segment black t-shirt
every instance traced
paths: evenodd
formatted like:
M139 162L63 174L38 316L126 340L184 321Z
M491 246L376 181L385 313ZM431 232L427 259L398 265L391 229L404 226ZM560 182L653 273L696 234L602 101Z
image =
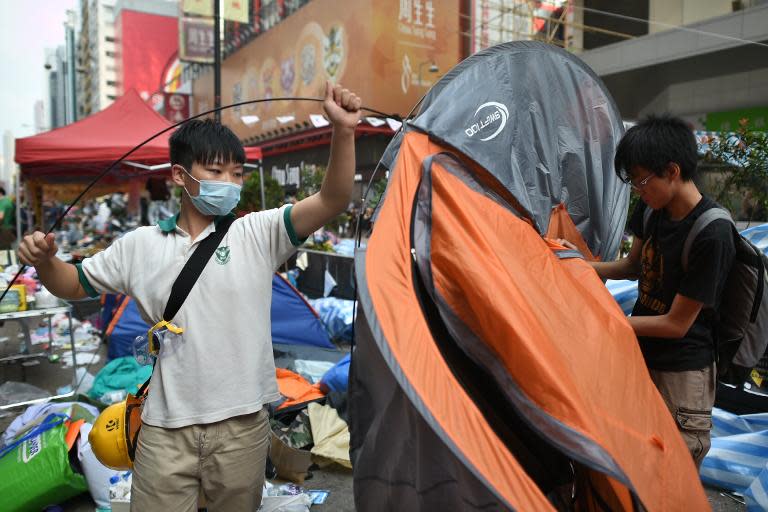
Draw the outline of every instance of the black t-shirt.
M675 221L670 218L665 210L654 211L647 224L648 234L643 231L643 215L647 206L640 201L633 212L629 226L632 232L643 241L638 299L632 313L635 317L667 314L676 294L701 302L704 306L686 335L680 339L639 337L640 346L648 368L664 371L681 371L701 369L714 362L714 330L723 287L732 263L735 252L732 226L728 221L721 219L713 221L699 233L690 250L688 260L688 271L684 273L681 260L683 245L695 221L703 212L719 205L705 196L683 220Z

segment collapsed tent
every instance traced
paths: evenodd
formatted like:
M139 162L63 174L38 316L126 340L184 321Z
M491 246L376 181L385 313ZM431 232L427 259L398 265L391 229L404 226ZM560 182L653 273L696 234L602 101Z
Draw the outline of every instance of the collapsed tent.
M586 510L702 510L709 507L691 458L673 420L650 379L631 326L594 271L574 253L544 239L562 237L578 243L584 253L611 260L617 253L626 215L628 189L615 176L611 156L624 130L619 114L603 84L580 60L563 50L540 43L514 41L472 55L443 77L426 97L418 115L389 146L382 162L391 175L368 246L356 252L356 273L360 306L349 386L351 447L357 510L547 510L576 508Z
M293 286L276 273L273 277L272 288L271 325L273 344L302 345L330 349L335 349L317 313ZM135 302L129 297L123 296L116 307L105 334L109 342L108 355L110 360L119 357L132 355L133 340L138 336L146 334L150 326L142 319Z

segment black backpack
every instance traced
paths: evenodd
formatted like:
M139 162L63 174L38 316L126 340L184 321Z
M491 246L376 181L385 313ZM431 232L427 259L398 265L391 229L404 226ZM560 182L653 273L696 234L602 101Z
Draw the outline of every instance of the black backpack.
M747 380L751 371L765 354L768 347L768 286L766 286L768 263L768 257L739 233L729 213L722 208L716 207L704 212L694 223L684 243L681 258L683 270L687 272L689 252L698 234L713 221L720 219L728 220L731 224L734 235L735 257L724 286L718 316L716 334L716 354L718 379L725 384L740 386ZM653 209L646 208L643 225L645 233Z

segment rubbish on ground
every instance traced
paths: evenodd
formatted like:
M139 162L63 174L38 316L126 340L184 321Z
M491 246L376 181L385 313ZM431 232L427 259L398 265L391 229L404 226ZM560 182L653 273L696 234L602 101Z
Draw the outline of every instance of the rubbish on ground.
M42 389L27 383L12 381L8 381L0 385L0 406L7 405L14 403L21 402L43 398L50 397L50 393Z
M307 494L300 494L293 496L263 496L261 505L258 512L307 512L312 504L312 498Z
M94 454L88 439L88 436L92 428L92 423L84 423L80 429L80 436L78 440L78 458L81 464L87 483L88 489L94 501L98 507L106 508L110 508L110 493L111 479L114 477L120 478L119 473L107 467L100 463Z
M126 391L121 389L122 390L116 390L108 392L98 398L102 403L107 404L113 404L121 401L125 399L127 395Z
M19 415L13 420L0 437L0 446L4 446L10 444L13 439L21 436L26 432L36 426L50 414L55 413L63 414L74 420L82 419L91 424L99 413L97 408L87 403L71 401L72 402L49 402L31 405L27 407L23 413Z
M92 388L95 378L86 368L78 368L76 372L76 376L73 382L73 387L77 392L85 394Z
M314 444L311 450L312 454L337 463L347 468L352 469L349 453L350 435L347 423L340 418L336 410L329 406L316 403L310 403L307 408L310 420Z
M111 477L109 481L109 493L110 507L113 512L130 512L131 483L132 481L132 476L131 472L125 472L121 474Z
M98 363L100 359L100 355L93 353L88 354L80 353L77 357L77 366L84 366ZM71 368L74 363L73 359L74 359L72 351L64 351L60 356L60 362L63 368Z
M319 382L328 370L334 366L334 362L324 361L318 361L297 359L294 362L295 371L303 376L313 384Z
M280 478L300 484L302 484L308 475L308 470L312 462L312 456L310 452L292 448L279 439L279 437L273 433L271 436L271 444L269 456Z
M152 367L148 366L140 366L135 360L133 356L128 356L115 359L109 362L99 371L94 380L92 388L87 392L88 396L94 399L99 399L103 396L113 391L122 390L129 393L135 393L139 387L148 379L152 371Z
M302 409L295 416L289 425L284 425L279 421L275 419L270 420L273 433L279 437L283 443L294 449L300 449L305 448L313 444L313 441L309 417L306 409Z
M307 490L306 493L309 494L312 499L312 504L315 505L324 504L331 491L325 490Z

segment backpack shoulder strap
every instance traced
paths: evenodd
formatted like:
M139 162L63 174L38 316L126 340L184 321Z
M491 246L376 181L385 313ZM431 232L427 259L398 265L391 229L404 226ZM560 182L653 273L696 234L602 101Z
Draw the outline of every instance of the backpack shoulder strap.
M703 213L697 218L688 234L684 243L681 255L681 261L683 269L687 273L689 253L696 238L702 230L708 226L712 222L719 219L724 219L729 221L736 228L729 213L721 207L713 207Z

